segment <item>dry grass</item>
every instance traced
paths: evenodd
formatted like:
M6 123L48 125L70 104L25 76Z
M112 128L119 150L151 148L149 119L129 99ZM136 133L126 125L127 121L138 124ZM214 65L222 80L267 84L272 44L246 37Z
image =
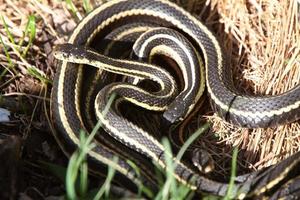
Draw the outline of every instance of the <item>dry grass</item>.
M300 83L300 34L299 3L295 0L288 1L228 0L221 1L215 0L200 1L194 0L184 1L176 0L177 3L188 2L183 4L185 8L201 16L204 22L215 31L220 41L224 41L223 45L226 49L236 76L235 82L237 87L246 93L255 94L276 94L284 92ZM10 40L2 20L0 20L0 35L11 59L11 64L8 60L2 44L0 52L0 67L8 70L0 82L0 88L5 96L16 96L25 94L32 94L44 97L49 97L49 90L45 89L44 82L35 76L29 74L28 69L34 67L46 80L52 80L55 69L53 67L53 59L50 54L53 44L64 42L68 34L74 27L80 15L79 13L74 17L68 9L66 4L59 1L50 0L0 0L0 11L14 39L15 45ZM214 115L210 117L214 122L214 127L220 138L218 142L227 146L238 146L244 150L241 156L248 167L257 168L270 165L300 149L300 126L298 122L275 128L250 130L237 128L227 124ZM36 35L26 57L19 55L29 42L30 38L26 35L24 44L18 47L18 43L23 37L30 14L36 17ZM39 98L28 97L33 105L38 105ZM82 1L76 0L74 5L81 5ZM31 120L42 120L31 116ZM83 11L79 10L82 16Z
M292 88L300 83L300 20L299 5L296 0L288 1L275 1L239 0L231 1L227 0L223 1L211 0L211 4L212 8L216 9L219 15L219 20L224 26L219 28L218 33L220 41L225 41L224 45L230 54L232 66L237 77L235 83L238 89L243 91L248 94L269 95L280 94ZM245 150L244 157L248 163L252 163L250 167L261 167L271 165L288 156L300 150L299 141L300 143L300 124L297 122L287 125L273 128L248 130L234 127L220 121L215 115L213 118L215 129L227 144L241 147Z

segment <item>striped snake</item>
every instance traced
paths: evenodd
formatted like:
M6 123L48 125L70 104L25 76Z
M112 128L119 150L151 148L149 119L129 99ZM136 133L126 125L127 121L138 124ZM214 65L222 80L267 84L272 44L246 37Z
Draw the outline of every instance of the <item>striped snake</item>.
M117 181L130 188L141 185L157 190L157 180L152 176L154 168L151 160L161 167L166 169L166 157L173 159L176 166L173 174L176 179L194 190L224 196L229 185L211 180L197 173L183 162L165 153L165 147L149 133L124 117L120 110L125 101L152 111L159 111L166 122L170 123L179 122L192 115L197 108L199 100L205 89L205 81L213 110L226 120L236 125L250 128L261 127L267 127L294 121L300 118L300 85L287 92L277 96L259 97L245 96L236 91L232 83L231 72L225 65L225 60L220 46L213 34L201 22L178 6L170 2L161 0L113 0L102 5L87 15L72 32L67 44L59 45L54 52L55 57L60 60L54 82L51 105L52 119L57 131L54 135L64 151L68 154L72 153L79 145L79 133L81 129L89 133L99 119L103 128L96 136L96 147L88 153L89 162L95 173L105 174L106 165L113 166L118 172ZM232 193L241 199L249 195L259 195L271 189L282 181L289 172L295 169L299 161L295 156L275 166L257 173L253 179L234 185ZM167 57L176 62L177 66L171 69L172 73L154 64L158 55ZM141 170L139 176L126 159L132 160ZM110 97L116 93L116 98L109 109L105 113ZM116 155L120 158L115 164L112 159ZM144 87L143 83L150 83L151 89ZM276 171L276 175L269 172ZM129 57L133 60L124 59Z

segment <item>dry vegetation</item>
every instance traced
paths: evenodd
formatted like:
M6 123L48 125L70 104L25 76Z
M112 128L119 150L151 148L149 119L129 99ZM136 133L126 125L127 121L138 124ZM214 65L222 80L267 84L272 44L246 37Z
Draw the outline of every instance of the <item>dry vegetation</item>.
M232 67L236 75L235 82L238 88L248 94L279 94L291 88L300 83L300 3L295 0L288 1L264 0L226 0L222 1L214 0L200 1L194 0L186 1L177 1L188 10L200 16L205 23L214 31L225 48ZM13 129L21 132L21 136L25 141L32 130L39 131L48 127L47 122L48 104L52 79L55 71L51 49L54 44L63 42L80 18L80 14L73 15L65 2L50 0L0 0L0 12L3 19L0 19L0 34L1 38L0 61L1 72L0 87L2 97L0 107L7 107L15 113L21 113L14 120L14 127L18 126L25 127L24 129L19 128ZM209 117L214 123L214 129L219 135L217 143L231 147L238 146L243 150L240 156L249 168L257 168L270 165L300 150L300 122L274 128L250 130L237 128L227 124L214 115ZM35 36L31 39L30 32L26 33L29 16L35 16ZM24 112L20 100L30 107L28 112ZM4 134L10 134L12 126L5 130L0 129ZM77 6L82 16L84 12L82 6ZM74 5L81 5L82 1L74 1ZM46 132L50 133L50 129L46 128ZM21 55L28 50L27 55Z
M235 80L236 86L241 90L249 94L263 94L272 95L282 93L292 88L300 83L300 30L299 3L296 1L261 1L251 0L245 1L241 0L229 1L217 1L211 0L211 6L216 9L220 17L219 21L224 25L224 29L218 31L221 41L225 41L224 45L231 55L232 66L237 76ZM229 144L238 145L247 150L245 157L249 163L252 163L253 167L258 167L267 166L275 163L279 160L292 154L300 150L299 142L300 124L297 122L287 125L273 128L249 130L235 128L215 120L215 127L223 138L223 141Z

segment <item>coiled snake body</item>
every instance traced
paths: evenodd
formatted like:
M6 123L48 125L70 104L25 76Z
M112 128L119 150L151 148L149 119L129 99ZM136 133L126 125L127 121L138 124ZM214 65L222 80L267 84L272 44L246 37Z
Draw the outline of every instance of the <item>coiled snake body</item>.
M67 44L59 46L54 52L56 58L62 60L58 66L53 88L51 107L52 111L52 119L58 131L55 135L65 152L70 153L79 145L79 133L81 129L89 132L96 123L96 118L102 122L105 133L97 134L96 147L88 154L92 165L100 163L112 166L119 172L122 180L127 179L136 184L144 183L148 187L155 188L156 181L152 178L148 168L151 164L148 159L152 160L164 168L166 167L166 156L170 156L176 164L174 175L177 180L187 185L192 189L224 196L229 185L210 180L197 174L182 162L165 153L164 147L152 136L123 117L119 112L118 105L125 100L149 110L163 112L163 117L171 123L180 121L191 113L204 91L204 79L206 79L206 87L214 109L223 118L237 125L247 127L265 127L294 121L300 118L300 86L278 96L266 97L252 97L240 95L233 87L231 79L231 70L226 67L224 57L220 46L213 34L199 21L188 13L171 2L160 0L114 0L103 4L85 17L77 26L70 37ZM166 70L152 64L147 64L146 61L150 60L158 54L170 57L176 61L184 84L183 88L178 88L175 80ZM252 188L253 184L236 184L232 192L243 199ZM128 82L117 82L111 83L107 77L114 77L106 71L131 77ZM136 86L144 80L149 80L157 85L159 89L153 92ZM125 51L128 45L133 48L132 57L137 57L139 61L118 59ZM141 174L138 178L135 170L127 163L126 159L133 160L141 169ZM118 96L106 113L106 106L112 93ZM256 193L263 192L269 189L265 186L257 187ZM119 155L118 163L112 163L113 155ZM85 65L92 65L100 70L91 69ZM91 114L94 104L96 109L96 114ZM100 80L108 85L97 84ZM118 40L124 42L117 45ZM97 102L91 103L95 97ZM106 42L108 46L103 47ZM95 49L102 53L97 53Z

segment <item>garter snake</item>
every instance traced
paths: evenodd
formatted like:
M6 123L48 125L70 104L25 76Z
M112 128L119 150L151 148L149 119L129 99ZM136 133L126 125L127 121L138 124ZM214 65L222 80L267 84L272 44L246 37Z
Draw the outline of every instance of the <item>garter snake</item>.
M213 34L201 22L181 8L170 2L161 0L114 0L106 3L97 8L85 17L74 30L68 41L69 44L58 46L54 55L60 60L54 82L51 105L52 119L58 131L55 136L66 153L71 153L79 144L79 133L81 129L89 132L96 118L102 122L105 132L98 135L97 145L89 154L90 163L108 165L112 166L120 173L119 177L123 180L137 184L143 182L146 186L155 187L155 180L152 179L149 158L165 168L165 160L166 156L164 147L153 137L145 131L121 116L118 106L120 102L125 100L149 110L163 112L163 117L171 123L180 121L191 113L204 90L204 79L206 79L206 85L213 109L223 118L239 126L252 127L265 127L294 121L300 118L300 86L280 95L268 97L253 97L240 95L233 87L231 79L231 71L225 67L225 60L220 46ZM177 165L174 172L175 178L192 189L224 196L228 188L227 184L215 182L197 174L182 162L173 158ZM174 78L167 71L145 61L151 60L156 54L160 54L171 57L177 64L185 85L178 91ZM109 54L107 48L101 51L102 45L109 40L109 48L113 49L117 42L111 41L117 38L125 38L120 46L133 46L134 54L140 61L124 60L105 56L95 50ZM238 184L234 186L233 193L242 198L252 189L249 185ZM136 86L145 79L150 80L158 86L159 90L152 92ZM114 77L117 82L107 81L106 76L113 77L114 76L103 71L106 71L133 78L127 82L120 82L119 77ZM102 115L109 98L113 94L117 94L118 98L107 113ZM142 170L139 179L133 167L127 163L126 158L135 161ZM269 189L266 185L256 188L255 196ZM109 83L103 87L95 84L103 79ZM111 161L114 154L120 157L117 164ZM277 184L284 178L281 177L272 182L272 186ZM96 108L96 114L88 114L92 109L94 103ZM91 65L101 70L91 69L86 65ZM288 171L293 169L295 165L287 167ZM93 73L96 78L87 78ZM126 53L119 49L117 54ZM202 65L202 56L205 66ZM95 98L95 103L90 102Z

